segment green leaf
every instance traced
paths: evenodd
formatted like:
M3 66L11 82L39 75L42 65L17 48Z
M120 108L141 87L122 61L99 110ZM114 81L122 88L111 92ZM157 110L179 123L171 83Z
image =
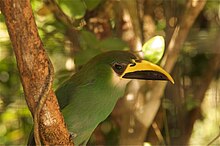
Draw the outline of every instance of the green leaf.
M81 32L80 30L80 46L84 49L91 48L95 49L98 48L99 41L98 40L94 34L93 33L86 30L82 30Z
M164 52L165 46L165 42L163 37L161 36L156 36L152 38L146 42L143 46L142 50L144 54L144 59L148 60L154 63L158 63L158 62L162 57Z
M81 0L58 0L58 2L60 6L64 12L66 14L70 17L74 17L75 19L79 19L83 18L86 12L86 7L83 1Z
M89 31L85 30L81 30L80 33L80 45L82 49L83 50L81 50L74 56L75 62L76 65L79 66L84 64L90 59L94 56L101 52L99 48L99 41L93 33Z
M105 39L100 42L99 47L99 48L104 50L104 51L119 50L125 50L129 48L126 42L125 42L118 38L114 37L110 37L110 38Z
M86 50L82 50L75 55L74 58L75 64L78 66L82 65L89 61L90 59L100 53L101 53L101 51L97 49L93 49L89 48Z
M84 1L86 5L88 10L90 11L94 9L100 4L101 0L84 0Z

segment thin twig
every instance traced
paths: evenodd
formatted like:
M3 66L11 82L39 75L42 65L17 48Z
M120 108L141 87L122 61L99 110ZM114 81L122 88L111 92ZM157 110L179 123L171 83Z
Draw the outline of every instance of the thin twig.
M154 128L155 134L156 134L158 138L161 143L165 144L165 142L162 134L156 122L154 121L152 124L153 130Z
M212 140L206 145L209 146L214 143L214 142L218 140L219 137L220 139L220 131L219 134Z
M65 25L69 27L70 28L74 28L76 30L80 30L86 23L83 19L75 20L77 19L71 18L65 14L59 6L55 1L56 0L44 0L44 3L51 12L53 12L54 16L59 20Z

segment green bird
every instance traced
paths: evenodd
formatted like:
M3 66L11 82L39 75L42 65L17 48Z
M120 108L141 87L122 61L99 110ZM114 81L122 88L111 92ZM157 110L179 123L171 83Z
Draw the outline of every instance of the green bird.
M82 68L66 81L56 90L56 94L65 122L67 125L68 131L72 133L75 146L82 145L86 145L91 135L98 124L107 118L112 111L118 99L123 96L127 83L133 79L150 80L167 80L173 83L175 82L170 75L164 70L160 67L154 64L147 61L138 59L135 55L127 51L109 51L96 56L86 63Z

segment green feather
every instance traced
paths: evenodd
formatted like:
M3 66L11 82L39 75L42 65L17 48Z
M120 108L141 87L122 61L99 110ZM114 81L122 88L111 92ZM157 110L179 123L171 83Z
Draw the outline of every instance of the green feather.
M114 72L110 65L116 62L129 64L131 60L136 58L133 54L123 51L111 51L97 56L92 59L86 64L75 74L71 78L65 82L57 89L56 93L65 121L70 132L76 135L73 139L76 146L80 144L86 144L90 137L92 133L99 123L106 119L107 117L112 111L119 97L123 97L125 86L118 86L112 82Z
M56 95L66 124L69 131L74 135L73 138L74 143L76 146L81 145L86 145L92 133L99 123L106 119L107 117L112 111L118 99L123 96L126 85L131 79L154 80L167 80L174 84L173 78L164 70L158 66L147 61L137 60L135 56L129 52L123 51L112 51L110 52L103 53L93 58L68 80L61 85L56 91ZM28 143L29 145L33 145L34 143L33 135L30 136Z

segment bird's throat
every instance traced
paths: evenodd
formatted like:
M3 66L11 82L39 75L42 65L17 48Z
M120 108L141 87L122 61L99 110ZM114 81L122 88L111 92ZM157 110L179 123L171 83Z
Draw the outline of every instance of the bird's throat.
M132 80L130 79L125 79L121 78L113 71L112 70L112 74L111 81L113 86L118 89L123 91L124 92L126 85Z

